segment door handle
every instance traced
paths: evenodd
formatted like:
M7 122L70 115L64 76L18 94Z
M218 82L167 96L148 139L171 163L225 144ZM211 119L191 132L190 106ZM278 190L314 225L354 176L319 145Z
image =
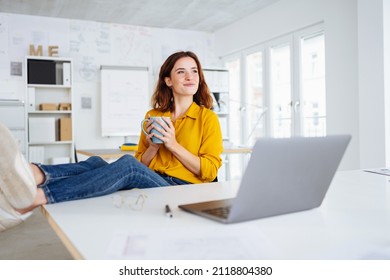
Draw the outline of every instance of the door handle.
M295 101L293 106L295 114L296 113L297 113L299 109L300 105L300 101Z

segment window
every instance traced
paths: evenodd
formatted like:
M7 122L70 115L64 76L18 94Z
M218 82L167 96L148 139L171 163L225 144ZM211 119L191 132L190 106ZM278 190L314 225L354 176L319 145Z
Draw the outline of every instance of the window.
M235 59L230 61L226 65L227 69L229 69L229 103L230 101L229 108L230 112L229 113L229 123L230 125L229 130L230 134L229 136L229 140L234 143L241 143L241 132L240 128L242 125L242 120L243 120L241 112L242 112L241 103L241 90L240 86L241 84L240 77L241 67L239 59Z
M244 111L241 105L241 75L240 77L241 70L241 66L240 59L235 58L229 61L226 65L229 70L229 98L230 102L229 107L230 111L229 116L229 131L230 133L229 138L229 142L236 143L242 143L242 132L241 128L243 124L244 119L243 115ZM232 154L227 156L227 160L224 164L228 163L228 164L230 179L237 179L241 178L242 168L245 164L243 155L236 154Z
M321 136L326 135L326 102L325 79L325 39L322 25L317 25L259 45L236 53L224 59L226 68L229 69L230 90L230 135L229 140L237 145L252 146L257 138L264 137ZM245 160L233 160L231 164L231 172L238 173L231 178L238 178L242 171L245 164Z
M231 57L223 58L230 73L230 89L231 95L230 99L231 133L230 138L235 144L248 145L253 145L256 139L261 137L321 136L326 135L326 107L325 84L325 58L324 35L321 24L299 31L240 52Z
M301 38L301 62L300 62L302 75L301 84L301 91L302 109L301 107L303 127L302 131L304 136L324 136L326 133L326 104L325 81L325 58L324 35L321 33Z
M290 64L291 57L290 44L284 44L282 45L278 45L270 48L270 93L269 93L271 121L270 126L271 136L278 137L290 137L292 128L292 109L291 70L291 62Z
M257 51L246 56L246 71L247 75L246 84L246 91L245 112L246 122L248 125L248 131L244 134L246 137L243 142L247 142L251 145L254 144L255 139L266 136L265 131L264 115L265 111L264 100L264 77L263 73L264 65L264 55L263 51Z

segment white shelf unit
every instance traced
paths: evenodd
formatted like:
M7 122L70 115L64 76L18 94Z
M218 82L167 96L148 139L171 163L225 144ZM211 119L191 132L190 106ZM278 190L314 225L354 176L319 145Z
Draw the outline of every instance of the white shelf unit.
M206 82L211 92L213 99L213 111L218 115L221 127L223 139L224 142L229 142L230 137L229 130L229 72L227 69L217 68L204 68L203 70ZM222 155L223 165L219 171L218 178L219 182L220 181L230 180L229 159L229 155Z
M226 69L208 68L203 69L205 77L206 82L212 94L214 102L213 107L213 111L217 114L219 118L223 136L223 141L229 141L229 71Z
M26 78L26 100L27 138L27 156L29 161L50 164L74 162L74 135L73 128L74 121L72 108L73 104L72 76L72 59L68 58L32 56L27 56L25 60ZM42 110L39 106L43 104L51 104L56 106L53 111L53 108ZM60 109L60 104L66 105ZM62 129L59 127L61 122Z

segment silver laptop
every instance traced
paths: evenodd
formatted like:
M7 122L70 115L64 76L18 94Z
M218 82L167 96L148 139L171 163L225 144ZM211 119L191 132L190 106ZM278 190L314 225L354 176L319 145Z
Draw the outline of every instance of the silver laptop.
M257 140L254 146L252 154L240 183L240 187L236 197L231 199L196 203L183 205L179 205L180 209L225 223L233 223L273 216L311 209L320 206L351 138L348 134L322 137L299 137L278 139L274 138L265 138Z

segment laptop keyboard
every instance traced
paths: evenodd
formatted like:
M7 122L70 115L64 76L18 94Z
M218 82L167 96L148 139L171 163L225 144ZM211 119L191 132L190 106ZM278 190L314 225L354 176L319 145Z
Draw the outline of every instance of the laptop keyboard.
M204 212L210 215L211 215L226 219L229 215L231 206L224 206L226 207L221 207L217 208L209 209L202 210L202 212Z

